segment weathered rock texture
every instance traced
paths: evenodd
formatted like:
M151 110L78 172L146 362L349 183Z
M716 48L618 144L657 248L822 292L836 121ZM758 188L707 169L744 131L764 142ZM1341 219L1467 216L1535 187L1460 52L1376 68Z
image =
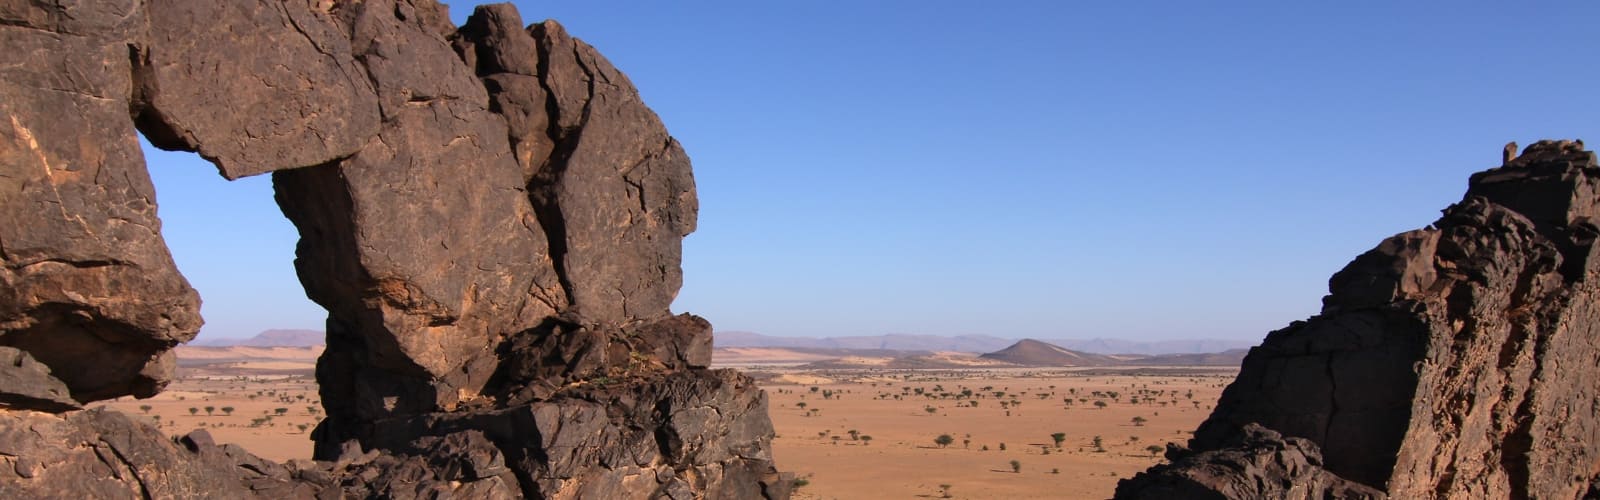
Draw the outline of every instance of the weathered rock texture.
M1600 172L1594 154L1569 141L1540 141L1503 166L1473 175L1464 201L1449 207L1433 226L1393 236L1333 276L1321 315L1272 333L1246 359L1238 379L1226 389L1212 416L1199 428L1188 446L1199 453L1254 453L1238 446L1249 425L1256 424L1321 447L1323 472L1383 491L1394 498L1578 498L1592 489L1600 462L1600 392L1591 387L1600 375L1600 269L1595 242L1600 233ZM1229 487L1245 476L1204 475L1205 460L1188 460L1161 467L1119 484L1118 497L1137 498L1175 477L1208 477L1203 486L1226 498L1250 498ZM1303 472L1267 476L1293 483L1311 476Z
M1386 497L1381 491L1336 476L1323 468L1323 457L1317 445L1303 438L1284 438L1281 434L1249 423L1233 439L1217 450L1196 453L1170 444L1166 456L1170 463L1158 465L1138 477L1138 488L1122 493L1119 497L1147 500L1229 498L1318 500L1331 498L1354 499L1377 499Z
M169 349L194 337L201 325L198 296L176 269L160 235L153 188L145 168L130 112L135 100L129 41L141 38L147 23L145 10L132 0L83 1L60 5L8 0L0 2L0 115L0 345L18 348L44 364L71 390L72 397L82 403L125 395L152 396L169 381L175 364Z
M0 1L0 203L0 409L0 433L28 454L0 453L0 465L18 466L0 487L46 496L75 490L66 478L90 474L94 493L126 490L156 497L189 497L205 491L299 496L343 493L358 496L785 498L788 493L768 454L772 431L763 395L743 374L709 370L711 324L668 309L681 284L681 239L694 229L697 203L689 159L626 78L593 49L550 20L527 27L509 4L481 7L458 29L434 0L294 1L92 0L69 2ZM301 233L295 266L310 298L328 309L328 347L317 369L328 417L314 433L320 462L280 466L235 451L214 461L206 444L165 442L155 431L101 412L72 412L80 403L124 395L152 396L172 377L171 347L192 338L200 325L197 296L177 272L160 237L152 187L142 165L135 128L158 147L198 152L230 179L272 172L277 202ZM21 462L24 456L49 456L65 466ZM56 449L40 435L58 436L66 448ZM70 411L60 417L22 410ZM48 429L24 437L21 427Z

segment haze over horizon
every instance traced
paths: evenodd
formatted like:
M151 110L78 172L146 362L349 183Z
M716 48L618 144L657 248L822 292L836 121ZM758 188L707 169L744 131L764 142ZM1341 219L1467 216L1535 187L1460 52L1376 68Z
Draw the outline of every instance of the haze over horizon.
M1548 138L1600 138L1587 84L1600 74L1592 47L1600 45L1593 23L1600 5L1566 1L1539 11L1509 12L1504 5L1092 5L986 5L950 2L869 5L716 3L517 2L528 23L552 17L603 52L632 79L694 161L701 203L699 228L684 244L684 287L673 310L703 315L720 329L821 337L897 333L1049 338L1252 339L1317 312L1329 275L1391 234L1427 225L1464 191L1468 174L1498 164L1500 144ZM201 338L246 337L271 328L322 328L323 310L305 299L291 265L297 234L272 201L270 175L228 183L195 154L161 152L146 146L167 241L180 268L202 296L207 324ZM451 9L458 24L472 9L463 3Z

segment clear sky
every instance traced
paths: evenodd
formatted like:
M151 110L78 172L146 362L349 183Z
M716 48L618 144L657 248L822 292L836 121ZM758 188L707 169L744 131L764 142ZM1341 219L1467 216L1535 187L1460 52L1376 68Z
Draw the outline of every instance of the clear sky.
M779 335L982 334L1011 337L1216 338L1252 339L1317 311L1330 274L1389 235L1426 225L1463 194L1468 174L1496 165L1504 142L1556 138L1600 138L1596 84L1600 82L1600 2L1545 2L1538 6L1489 2L1144 2L803 1L639 2L554 0L518 3L526 22L556 18L626 72L693 158L701 203L699 230L685 242L685 285L673 309L704 315L719 328ZM269 175L228 183L194 155L165 153L147 147L166 236L181 269L204 297L205 338L247 336L268 328L320 328L324 312L305 299L291 267L296 232L273 205ZM471 12L464 2L451 10L458 24Z

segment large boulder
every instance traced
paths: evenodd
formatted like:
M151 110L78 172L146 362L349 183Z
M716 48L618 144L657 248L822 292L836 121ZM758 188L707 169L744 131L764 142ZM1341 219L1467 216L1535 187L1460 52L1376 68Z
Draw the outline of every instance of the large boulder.
M201 325L198 295L178 272L160 234L154 194L130 114L134 82L128 44L142 35L147 13L140 1L97 0L66 3L0 1L0 96L0 345L18 348L49 367L53 375L65 383L76 401L87 402L127 395L151 397L170 381L175 365L169 349L194 337Z
M1253 424L1320 446L1325 471L1400 498L1576 498L1595 488L1594 475L1600 465L1600 394L1581 382L1600 378L1600 292L1596 240L1600 233L1600 168L1593 153L1570 141L1540 141L1503 166L1472 175L1467 194L1430 227L1393 236L1333 276L1321 315L1272 333L1247 356L1237 380L1225 390L1212 415L1198 429L1188 447L1200 453L1235 450ZM1118 497L1139 498L1152 482L1137 478L1118 487ZM1179 462L1148 474L1170 476L1187 465Z
M357 65L350 48L351 41L325 11L309 8L316 2L194 2L182 0L152 0L147 8L160 14L149 17L148 35L135 53L137 94L145 105L138 117L141 129L156 146L193 151L214 162L225 177L232 179L287 168L318 165L354 154L379 132L378 99L364 71Z
M329 408L329 416L358 418L452 409L460 400L474 398L496 368L495 346L507 337L532 328L567 305L566 297L552 263L546 236L526 194L522 175L509 150L505 120L488 110L487 92L439 33L437 6L375 0L342 6L339 20L351 33L350 48L376 89L383 125L353 156L331 163L273 173L278 203L302 234L295 265L311 299L330 310L328 352L318 371L325 401L342 402Z
M534 204L550 238L550 254L571 302L569 312L587 324L613 324L664 316L681 285L681 239L694 230L698 204L688 156L643 101L629 79L589 45L568 35L562 26L550 20L522 29L520 16L511 5L480 6L455 36L456 50L477 73L490 93L491 109L506 118L510 140Z

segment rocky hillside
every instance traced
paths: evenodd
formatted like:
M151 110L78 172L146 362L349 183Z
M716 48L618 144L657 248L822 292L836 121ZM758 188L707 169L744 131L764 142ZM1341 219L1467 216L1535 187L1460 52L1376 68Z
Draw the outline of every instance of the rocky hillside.
M73 2L4 2L0 11L0 193L0 398L0 498L133 497L786 498L789 484L773 466L765 395L742 373L710 370L711 323L667 311L681 284L681 240L695 228L698 205L689 159L629 81L598 52L551 20L526 26L510 4L482 6L459 28L435 0L291 1L88 0ZM197 152L229 179L271 173L278 205L300 233L294 264L309 297L328 310L327 345L315 369L327 418L315 430L317 461L274 464L211 441L202 431L178 442L112 412L75 410L84 403L127 395L150 397L172 380L175 345L193 339L200 325L199 298L176 269L160 235L153 190L139 148L139 133L159 148Z
M1505 165L1472 175L1464 198L1430 226L1390 237L1333 276L1320 314L1272 333L1248 355L1239 375L1185 449L1169 449L1171 464L1158 466L1118 485L1118 498L1593 498L1600 493L1600 392L1591 388L1600 371L1600 258L1600 166L1581 142L1541 141L1517 153L1508 145Z

